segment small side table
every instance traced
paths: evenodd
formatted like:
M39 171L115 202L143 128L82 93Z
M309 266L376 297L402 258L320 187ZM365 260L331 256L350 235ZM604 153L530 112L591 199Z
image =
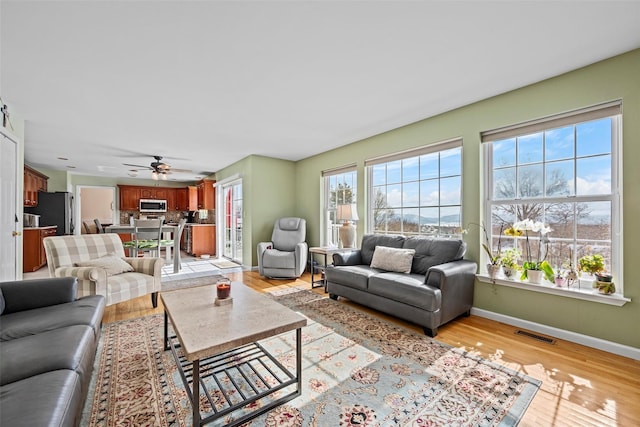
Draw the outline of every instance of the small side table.
M308 252L309 252L308 257L310 261L311 271L311 287L315 288L323 286L326 294L327 291L327 285L325 272L328 262L328 256L334 253L341 253L350 252L356 249L354 248L323 247L309 247ZM323 255L323 263L317 267L321 270L321 275L320 279L314 279L315 268L313 264L313 254L318 254Z

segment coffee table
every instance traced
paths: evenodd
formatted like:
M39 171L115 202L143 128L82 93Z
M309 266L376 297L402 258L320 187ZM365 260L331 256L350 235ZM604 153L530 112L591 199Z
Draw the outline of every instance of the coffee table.
M300 395L302 388L302 362L301 329L307 322L306 318L284 306L238 282L232 282L231 289L232 304L214 305L216 294L215 284L164 292L160 293L165 309L164 338L166 350L172 350L193 409L193 426L200 426L234 413L239 416L227 426L240 425ZM293 374L273 356L257 341L296 329L296 370ZM202 418L200 408L201 392L212 408L212 414ZM175 335L169 336L169 319Z

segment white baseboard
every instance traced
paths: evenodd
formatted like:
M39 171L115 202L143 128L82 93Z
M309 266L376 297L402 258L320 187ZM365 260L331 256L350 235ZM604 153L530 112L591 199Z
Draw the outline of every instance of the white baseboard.
M525 329L594 348L637 360L640 360L640 349L593 337L525 320L477 308L472 308L471 313L475 315Z

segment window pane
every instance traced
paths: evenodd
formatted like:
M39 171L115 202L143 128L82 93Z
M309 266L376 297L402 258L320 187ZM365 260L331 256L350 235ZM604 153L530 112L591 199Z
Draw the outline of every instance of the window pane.
M577 160L577 195L599 195L611 193L611 155L601 156L585 158Z
M556 239L567 239L572 238L574 231L576 214L581 215L585 213L580 213L583 208L584 210L584 204L566 203L559 203L555 204L547 204L545 214L545 224L551 227L550 237Z
M586 156L611 153L612 129L612 118L597 120L576 125L577 151L577 156Z
M543 178L542 167L541 163L536 165L525 166L518 168L518 180L517 184L518 188L518 196L521 198L534 198L543 196L542 190L543 188Z
M461 177L459 176L448 178L444 178L440 180L440 205L461 205Z
M493 197L495 200L514 199L516 196L516 167L512 168L500 169L494 171L493 176Z
M546 196L564 196L573 195L574 185L574 172L573 161L559 161L546 164L546 172L545 176L546 182Z
M377 186L380 185L384 185L386 182L386 165L384 164L378 164L380 165L376 165L372 166L372 181L373 185Z
M419 159L417 158L405 159L402 160L402 182L413 181L417 181L419 178Z
M423 179L437 178L439 175L439 157L438 153L431 153L429 154L420 156L420 179L425 180Z
M521 164L538 162L542 161L543 157L542 144L543 140L541 131L540 133L528 135L517 138L518 158L518 163Z
M404 234L419 234L419 208L412 208L410 209L402 209L402 230Z
M402 184L396 184L394 185L388 185L386 193L386 202L388 207L394 208L402 206Z
M420 206L438 206L439 200L439 195L438 180L428 180L420 182Z
M569 126L567 127L545 131L545 160L548 161L564 159L569 159L574 157L574 126Z
M461 221L461 210L460 206L453 206L449 207L442 207L440 210L440 223L441 229L440 234L447 235L452 235L462 226Z
M494 168L504 167L509 166L515 166L516 162L516 139L514 138L505 140L497 141L493 143L493 164Z
M439 209L436 207L432 208L420 208L420 220L421 228L424 234L431 235L438 235L439 215Z
M395 161L387 163L387 184L398 183L402 182L402 161L398 160L399 161Z
M440 176L443 177L461 174L461 148L455 148L448 150L442 151L440 154Z
M402 207L419 207L419 182L412 182L406 183L406 181L403 185L403 194Z

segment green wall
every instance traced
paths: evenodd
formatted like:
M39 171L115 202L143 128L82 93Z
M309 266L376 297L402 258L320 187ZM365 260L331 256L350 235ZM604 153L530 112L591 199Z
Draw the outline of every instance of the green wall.
M277 218L296 215L296 175L294 162L255 155L252 155L221 170L216 173L216 180L220 182L235 176L242 178L243 186L243 265L257 266L257 258L256 247L259 242L270 241L274 222ZM308 233L311 229L308 223L307 229Z
M640 336L637 332L637 326L640 322L640 282L632 271L640 237L640 222L633 220L640 216L640 192L637 188L640 178L640 169L636 164L640 155L640 50L636 50L554 78L491 98L297 162L295 166L296 196L296 212L308 221L308 241L310 245L319 245L321 221L320 188L321 171L352 163L357 163L358 181L358 215L364 220L358 221L358 236L363 234L366 215L364 160L457 137L463 138L463 223L480 221L482 188L480 132L617 99L623 99L623 192L624 266L624 294L633 301L619 307L476 282L474 307L635 347L640 347ZM478 231L470 230L468 258L477 260L480 252Z

